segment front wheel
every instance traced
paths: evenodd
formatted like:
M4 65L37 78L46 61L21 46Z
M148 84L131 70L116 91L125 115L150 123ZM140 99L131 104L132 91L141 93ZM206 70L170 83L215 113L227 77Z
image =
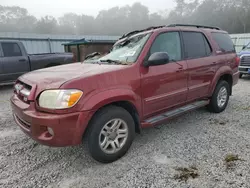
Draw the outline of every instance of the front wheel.
M86 136L87 136L86 141L87 147L92 157L96 160L103 163L107 163L115 161L124 156L130 147L133 141L135 133L135 126L134 121L132 117L129 112L124 109L120 107L114 106L109 106L101 110L94 116L89 125L90 126Z
M243 76L243 74L241 72L239 75L239 78L242 78Z
M221 80L217 85L212 96L212 97L208 106L209 111L216 113L220 113L220 112L224 111L227 106L229 99L230 87L227 81Z

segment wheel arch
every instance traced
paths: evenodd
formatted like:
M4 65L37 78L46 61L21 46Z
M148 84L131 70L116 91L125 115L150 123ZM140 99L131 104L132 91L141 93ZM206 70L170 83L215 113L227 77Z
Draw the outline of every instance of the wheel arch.
M117 106L122 108L129 112L129 113L132 117L135 123L135 132L137 133L141 133L141 129L140 122L139 113L137 109L133 103L129 101L123 100L119 101L114 101L106 104L96 110L88 124L86 129L88 129L89 125L90 123L91 125L91 120L94 119L95 115L101 110L110 106Z
M227 66L228 67L221 67L216 73L216 75L215 75L211 85L210 92L209 92L211 97L216 87L219 82L219 81L224 80L228 82L230 86L230 95L232 95L233 78L233 73L231 68Z
M230 93L228 94L232 95L232 88L233 82L233 78L231 74L225 74L221 75L217 83L222 80L223 80L227 82L228 82L228 83L230 87Z

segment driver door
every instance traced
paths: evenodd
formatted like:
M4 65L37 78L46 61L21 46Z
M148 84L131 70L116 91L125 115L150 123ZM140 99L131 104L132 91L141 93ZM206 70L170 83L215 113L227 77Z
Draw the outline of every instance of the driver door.
M182 58L183 56L180 37L180 32L167 32L165 33L160 33L155 39L151 47L148 58L152 54L156 52L167 52L170 58L170 62L166 64L162 65L146 67L142 67L141 72L142 94L143 102L143 113L145 118L169 109L174 107L185 103L187 99L188 88L187 85L188 80L187 67L186 61Z

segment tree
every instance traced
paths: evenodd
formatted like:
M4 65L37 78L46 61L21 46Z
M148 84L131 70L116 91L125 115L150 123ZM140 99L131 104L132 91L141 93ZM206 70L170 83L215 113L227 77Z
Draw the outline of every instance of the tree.
M36 33L47 34L52 34L56 32L57 30L57 21L54 17L50 16L46 16L44 17L43 17L39 20L37 21L35 29Z
M197 24L216 26L220 27L230 33L235 33L250 32L250 0L245 0L175 0L176 4L175 8L172 10L163 10L156 13L149 13L149 9L145 6L138 2L137 2L130 6L128 5L120 7L116 6L106 10L101 10L96 17L82 14L80 15L73 13L67 13L57 19L49 15L38 19L28 13L27 9L15 6L0 6L0 31L30 32L54 34L99 35L121 35L128 32L145 28L152 26L165 25L172 23Z
M0 4L0 31L9 31L26 32L30 32L33 30L33 26L36 22L37 21L35 17L28 14L28 12L26 9L16 6L11 7L9 6L1 6Z

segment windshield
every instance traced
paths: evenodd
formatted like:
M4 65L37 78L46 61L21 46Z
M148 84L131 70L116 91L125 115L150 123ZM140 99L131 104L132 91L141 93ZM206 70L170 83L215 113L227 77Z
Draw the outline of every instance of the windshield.
M114 45L109 53L101 57L100 56L96 56L92 58L88 59L85 60L84 63L94 63L98 62L105 63L109 63L111 62L116 63L113 61L124 63L122 64L126 64L135 63L144 46L148 39L150 35L150 33L146 34L140 35L133 37L129 38L125 40Z

